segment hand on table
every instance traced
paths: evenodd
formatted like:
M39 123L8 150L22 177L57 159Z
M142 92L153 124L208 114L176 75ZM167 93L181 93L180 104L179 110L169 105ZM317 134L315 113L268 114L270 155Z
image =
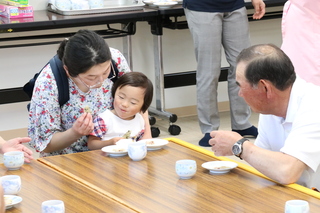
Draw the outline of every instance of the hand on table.
M20 138L16 138L9 140L2 144L2 148L1 148L3 153L13 151L20 151L24 152L25 162L30 163L30 160L33 160L33 155L32 157L33 152L21 143L26 143L31 141L31 138L27 137L22 137Z
M212 146L212 150L215 154L217 156L229 156L233 155L232 151L232 147L236 142L242 138L243 137L239 134L235 132L229 131L212 131L209 135L213 138L209 140L209 144Z

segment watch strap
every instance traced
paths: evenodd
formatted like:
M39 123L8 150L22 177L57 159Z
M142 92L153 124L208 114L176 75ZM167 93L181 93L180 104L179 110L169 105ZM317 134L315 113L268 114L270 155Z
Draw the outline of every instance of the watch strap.
M241 153L240 151L239 155L235 155L242 160L241 155L243 151L243 143L250 140L246 139L248 138L243 138L239 140L236 142L236 143L241 146Z

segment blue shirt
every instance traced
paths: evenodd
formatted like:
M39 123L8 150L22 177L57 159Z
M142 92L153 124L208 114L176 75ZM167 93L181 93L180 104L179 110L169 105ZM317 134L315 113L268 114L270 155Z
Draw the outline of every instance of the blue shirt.
M183 0L183 7L188 9L191 10L201 12L231 12L235 10L239 9L245 6L245 4L244 0Z

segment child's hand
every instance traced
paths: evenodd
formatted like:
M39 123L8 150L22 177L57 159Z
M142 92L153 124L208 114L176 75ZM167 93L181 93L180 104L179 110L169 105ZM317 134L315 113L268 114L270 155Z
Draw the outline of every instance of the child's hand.
M123 139L123 137L116 137L111 139L112 143L113 144L117 144L115 143L119 141L119 140Z

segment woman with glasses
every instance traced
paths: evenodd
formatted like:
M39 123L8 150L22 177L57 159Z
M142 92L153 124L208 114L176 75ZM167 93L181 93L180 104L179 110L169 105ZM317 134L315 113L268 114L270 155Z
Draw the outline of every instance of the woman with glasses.
M88 135L92 132L94 127L93 120L95 116L103 112L107 109L111 109L113 100L111 90L113 84L112 79L115 75L112 59L115 63L121 77L125 72L130 72L130 69L124 57L118 50L108 47L104 39L93 31L87 30L79 30L75 35L62 41L57 52L68 78L70 99L62 106L59 105L57 84L49 64L45 66L36 81L30 106L28 134L32 139L30 145L40 153L40 157L80 152L89 150L87 144ZM147 112L143 114L146 123L146 133L151 139L151 133Z

